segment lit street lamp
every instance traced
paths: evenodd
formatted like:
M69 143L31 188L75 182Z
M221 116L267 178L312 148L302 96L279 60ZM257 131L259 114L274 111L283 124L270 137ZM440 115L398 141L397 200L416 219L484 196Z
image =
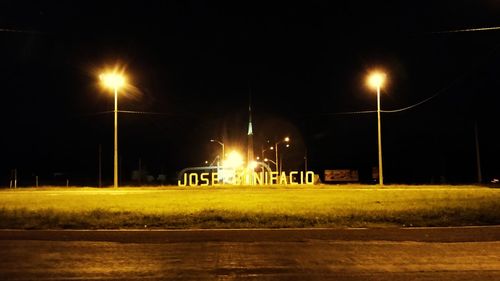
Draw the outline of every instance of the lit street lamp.
M270 162L276 165L276 162L271 160L267 158L266 159L265 157L264 162Z
M276 167L276 171L278 172L282 172L278 169L282 167L279 167L278 164L278 145L284 142L288 142L287 143L290 141L289 137L285 137L284 139L275 143L275 149L274 147L275 153L275 161L274 163Z
M274 150L274 148L275 147L271 146L267 148L262 148L261 152L262 158L265 158L265 152L269 150Z
M222 147L222 160L226 159L225 158L224 143L220 141L212 139L211 138L210 142L215 142L221 145Z
M283 169L283 154L284 156L283 151L280 155L279 160L280 172L280 174ZM285 147L288 148L290 147L290 144L287 143Z
M375 72L370 74L367 80L369 86L376 89L377 93L377 106L378 128L378 149L379 171L379 184L382 185L384 184L383 180L383 176L382 153L382 144L381 129L380 106L380 89L383 85L386 77L385 73L379 72Z
M113 90L114 90L114 188L118 188L118 89L125 85L126 80L124 76L114 71L113 72L101 74L99 77L103 85L104 86Z

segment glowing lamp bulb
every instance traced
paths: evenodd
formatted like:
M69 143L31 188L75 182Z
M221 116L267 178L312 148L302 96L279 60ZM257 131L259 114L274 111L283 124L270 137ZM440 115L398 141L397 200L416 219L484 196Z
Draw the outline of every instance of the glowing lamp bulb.
M122 75L115 73L104 73L99 76L99 77L102 82L104 86L112 89L116 89L122 87L125 83L125 77Z
M382 87L385 81L386 76L384 73L380 72L374 72L368 77L367 82L370 87L374 88L378 88Z

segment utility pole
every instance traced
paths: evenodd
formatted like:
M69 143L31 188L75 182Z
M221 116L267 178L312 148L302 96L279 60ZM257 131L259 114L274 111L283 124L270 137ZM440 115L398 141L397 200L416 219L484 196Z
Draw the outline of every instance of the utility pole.
M475 134L475 142L476 152L477 170L477 179L478 183L482 183L482 174L481 169L480 152L479 143L478 132L478 128L477 121L476 119L474 128Z
M123 157L121 156L119 156L119 175L118 180L119 184L122 184L122 163Z
M102 149L101 144L99 144L98 151L98 164L99 168L98 173L98 186L101 187L102 187L102 162L101 158L102 154Z
M139 185L142 185L142 160L143 159L139 158Z
M309 171L308 170L308 165L307 161L308 163L307 148L305 148L304 165L305 163L305 172Z

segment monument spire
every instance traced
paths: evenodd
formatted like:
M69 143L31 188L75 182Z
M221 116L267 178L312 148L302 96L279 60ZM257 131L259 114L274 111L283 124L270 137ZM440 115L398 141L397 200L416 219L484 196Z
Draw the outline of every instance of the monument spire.
M251 90L249 90L249 104L248 108L249 112L249 120L247 136L247 162L248 164L252 161L254 160L254 156L253 137L252 118L251 103Z

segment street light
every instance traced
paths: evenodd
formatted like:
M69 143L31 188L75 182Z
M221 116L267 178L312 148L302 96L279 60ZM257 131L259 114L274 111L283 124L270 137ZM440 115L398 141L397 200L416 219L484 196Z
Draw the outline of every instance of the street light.
M271 160L267 158L266 159L265 157L264 162L270 162L276 165L276 162Z
M379 171L379 184L382 185L384 184L383 180L383 176L382 153L382 144L381 129L380 106L380 89L383 85L385 81L386 74L382 72L376 71L369 75L367 79L367 83L371 88L375 88L377 92L377 106L378 128L378 149Z
M274 147L272 146L269 147L264 149L265 148L262 148L261 153L263 158L265 158L265 154L264 153L269 150L274 150Z
M283 168L283 154L284 156L283 151L279 156L279 160L280 172L280 174L283 169L282 166ZM289 146L291 145L287 143L285 146L287 148L291 147Z
M284 139L275 143L275 149L274 147L275 153L275 161L274 163L276 167L276 171L278 172L282 172L278 169L280 168L278 165L278 145L284 142L288 142L287 143L290 141L289 137L285 137Z
M211 139L210 142L215 142L221 145L222 147L222 160L225 160L224 143L217 140Z
M112 72L104 73L99 76L99 77L103 85L104 86L114 91L114 188L118 188L118 113L118 89L124 86L126 82L126 78L121 74L120 74L115 71Z

